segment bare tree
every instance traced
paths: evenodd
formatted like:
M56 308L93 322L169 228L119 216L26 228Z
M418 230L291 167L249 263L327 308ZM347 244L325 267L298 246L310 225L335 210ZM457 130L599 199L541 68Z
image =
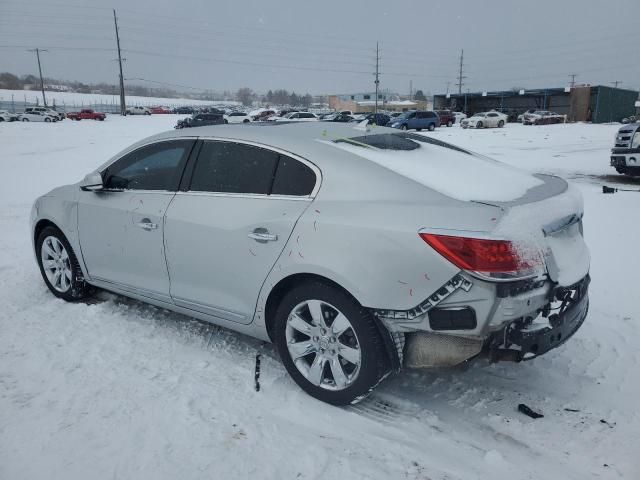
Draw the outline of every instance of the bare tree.
M255 95L252 89L247 87L243 87L238 90L236 94L237 99L245 106L249 106L251 105Z

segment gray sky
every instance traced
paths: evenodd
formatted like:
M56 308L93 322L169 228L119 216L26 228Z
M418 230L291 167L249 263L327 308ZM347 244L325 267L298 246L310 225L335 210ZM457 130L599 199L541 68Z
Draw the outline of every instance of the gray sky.
M638 60L640 0L474 0L386 1L220 0L216 1L176 0L0 0L0 70L21 74L38 72L34 54L25 50L36 46L50 50L41 56L45 76L72 80L118 82L112 9L117 8L122 46L126 59L125 76L219 91L247 86L261 92L277 88L314 93L342 93L372 90L376 40L381 43L381 87L408 94L410 80L415 88L438 94L455 87L460 51L464 47L464 90L478 91L518 87L566 86L572 73L577 74L576 83L607 84L620 80L623 87L640 89L640 64ZM155 84L128 80L132 83L151 86Z

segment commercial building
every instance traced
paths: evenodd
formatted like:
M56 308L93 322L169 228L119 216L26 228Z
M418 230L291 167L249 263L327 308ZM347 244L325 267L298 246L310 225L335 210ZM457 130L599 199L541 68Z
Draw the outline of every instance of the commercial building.
M471 114L489 110L498 110L509 115L512 121L519 114L529 109L550 110L567 116L568 121L591 121L595 123L601 123L618 121L635 113L635 103L638 99L638 91L602 86L579 85L574 87L530 89L499 91L492 91L456 94L442 94L434 96L434 104L436 109L442 109L446 108Z
M375 92L367 92L365 93L341 94L328 96L329 107L334 110L339 111L343 111L347 110L356 113L364 113L373 112L375 108ZM378 110L382 111L397 112L412 110L421 110L430 109L431 102L427 101L417 100L402 99L400 95L390 93L386 91L378 93Z

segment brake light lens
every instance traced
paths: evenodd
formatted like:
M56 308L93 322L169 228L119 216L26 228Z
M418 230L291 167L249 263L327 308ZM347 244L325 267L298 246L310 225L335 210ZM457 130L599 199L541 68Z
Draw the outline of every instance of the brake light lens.
M429 233L420 233L421 238L445 258L461 269L478 273L485 276L496 279L512 279L526 277L536 274L538 269L543 263L540 254L534 249L516 248L512 242L507 240L496 240L433 234Z

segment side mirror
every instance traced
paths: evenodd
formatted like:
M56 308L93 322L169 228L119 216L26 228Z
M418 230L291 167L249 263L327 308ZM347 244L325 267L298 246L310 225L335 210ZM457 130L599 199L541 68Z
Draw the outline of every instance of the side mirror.
M81 190L86 191L101 191L104 187L102 177L99 172L95 172L87 175L81 183L80 186Z

